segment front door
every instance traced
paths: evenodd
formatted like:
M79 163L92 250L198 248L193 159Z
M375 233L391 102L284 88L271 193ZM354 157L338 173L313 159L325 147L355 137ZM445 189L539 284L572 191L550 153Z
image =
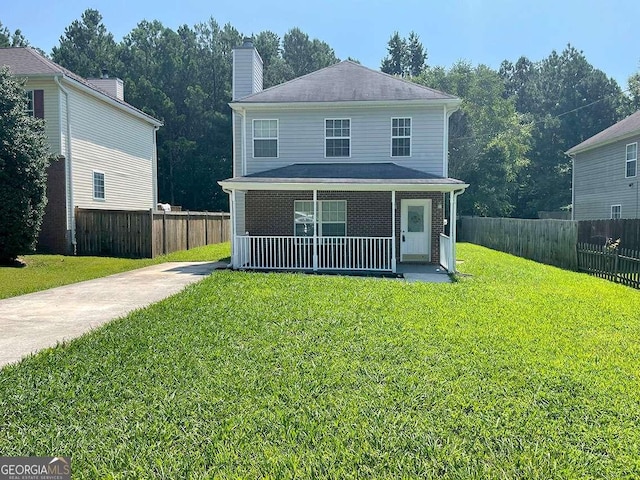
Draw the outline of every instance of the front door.
M431 199L402 199L401 204L401 230L400 245L401 261L431 262Z

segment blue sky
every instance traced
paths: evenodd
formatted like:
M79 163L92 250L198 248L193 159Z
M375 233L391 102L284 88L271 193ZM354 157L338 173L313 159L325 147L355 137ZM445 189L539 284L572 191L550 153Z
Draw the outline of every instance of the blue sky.
M193 25L213 17L221 24L230 23L245 35L271 29L281 36L295 25L311 36L325 41L334 48L339 58L355 57L367 66L377 69L386 53L386 44L391 34L396 30L406 37L411 30L417 32L428 51L430 65L450 66L458 60L468 60L474 64L483 63L497 69L504 58L514 61L523 55L534 61L542 59L554 49L561 51L569 42L583 52L592 64L617 80L625 90L627 78L640 69L640 51L638 37L640 17L640 2L631 0L552 0L509 1L505 0L443 0L436 2L425 0L317 0L313 1L199 0L32 0L28 2L11 2L11 8L0 8L0 21L11 30L20 28L32 44L48 52L56 45L65 28L87 8L95 8L102 13L105 24L118 41L142 20L159 20L165 25L174 29L183 24ZM11 0L0 0L0 4L8 5Z

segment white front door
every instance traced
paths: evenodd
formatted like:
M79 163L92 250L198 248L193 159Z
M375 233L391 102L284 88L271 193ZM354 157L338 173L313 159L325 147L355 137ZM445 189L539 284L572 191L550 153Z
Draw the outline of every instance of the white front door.
M401 228L400 245L401 261L431 262L431 199L401 199Z

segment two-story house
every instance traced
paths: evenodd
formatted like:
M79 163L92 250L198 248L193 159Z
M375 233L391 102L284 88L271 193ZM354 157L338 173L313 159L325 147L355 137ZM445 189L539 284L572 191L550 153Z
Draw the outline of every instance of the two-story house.
M243 45L233 50L233 178L218 182L230 196L232 223L232 264L234 268L328 271L337 270L396 271L398 262L442 263L449 271L455 270L455 221L450 221L450 236L444 236L444 218L455 219L457 197L469 185L448 176L448 127L450 115L459 108L461 100L453 96L369 69L350 61L345 61L268 89L262 90L262 60L250 40L246 39Z
M572 187L572 219L577 220L613 219L628 218L640 218L640 187L638 173L638 144L640 140L640 110L570 149L566 153L572 157L573 170Z
M32 48L0 48L0 66L7 66L12 74L23 81L27 93L29 114L45 119L45 129L51 150L57 158L48 168L47 194L48 202L38 243L39 250L55 253L73 253L75 243L75 207L93 209L137 210L154 208L157 203L157 170L156 131L163 123L125 102L122 80L116 78L84 79L48 59Z

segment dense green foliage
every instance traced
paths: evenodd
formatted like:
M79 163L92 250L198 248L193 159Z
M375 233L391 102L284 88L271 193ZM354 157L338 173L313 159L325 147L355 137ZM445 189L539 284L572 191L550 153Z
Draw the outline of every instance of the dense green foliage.
M640 412L637 366L640 359L640 292L602 280L538 264L473 245L460 245L461 270L470 275L453 284L425 284L349 277L219 272L181 294L108 325L80 339L46 351L0 371L0 449L4 455L29 455L60 452L73 456L74 478L501 478L637 478L640 474L638 417Z
M16 296L69 284L101 277L160 263L168 262L195 261L217 261L230 256L230 243L219 244L200 247L189 250L180 251L150 259L134 259L103 257L44 255L39 254L20 257L29 268L16 269L12 268L0 268L0 299Z
M51 159L43 121L29 116L26 111L26 96L21 84L11 77L6 67L0 67L0 205L2 209L0 225L0 264L9 263L19 255L33 251L39 233L46 203L46 169Z

